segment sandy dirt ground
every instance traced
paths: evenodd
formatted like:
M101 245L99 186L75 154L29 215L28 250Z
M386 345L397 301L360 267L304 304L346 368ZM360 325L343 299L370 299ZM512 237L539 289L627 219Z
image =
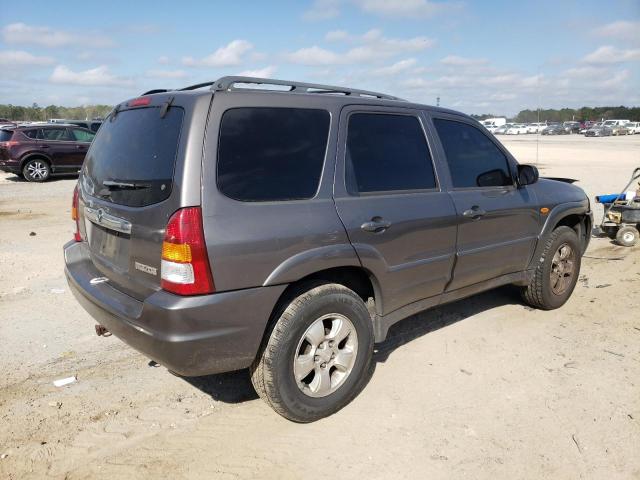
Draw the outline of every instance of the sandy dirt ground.
M42 185L25 183L10 174L0 175L0 479L263 478L290 479L302 478L557 479L640 479L640 247L624 248L598 237L591 242L574 295L562 309L545 313L524 306L513 288L503 288L423 313L394 326L387 341L377 346L370 383L355 401L334 416L309 425L296 425L276 415L255 394L246 371L192 379L177 378L114 338L98 338L93 331L94 322L74 300L64 280L61 247L73 234L69 213L74 179L58 179ZM591 197L621 189L634 166L640 166L640 137L590 139L574 136L535 139L532 135L501 139L522 163L537 163L544 175L578 178ZM77 375L75 384L57 388L51 381Z

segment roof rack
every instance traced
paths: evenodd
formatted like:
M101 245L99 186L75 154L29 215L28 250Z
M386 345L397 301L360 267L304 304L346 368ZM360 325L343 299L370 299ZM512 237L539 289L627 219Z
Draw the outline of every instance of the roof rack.
M238 84L271 85L291 87L287 91L291 93L311 93L334 94L341 94L349 96L354 96L393 100L402 100L397 97L377 92L347 88L343 87L309 83L298 82L282 80L240 76L227 76L221 78L214 82L211 82L211 89L215 91L222 91L245 90L247 88L238 88L234 86Z

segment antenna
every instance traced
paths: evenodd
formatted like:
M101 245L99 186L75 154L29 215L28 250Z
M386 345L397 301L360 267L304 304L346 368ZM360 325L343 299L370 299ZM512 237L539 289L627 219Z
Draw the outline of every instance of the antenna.
M436 101L436 106L439 107L440 103L440 96L437 96Z

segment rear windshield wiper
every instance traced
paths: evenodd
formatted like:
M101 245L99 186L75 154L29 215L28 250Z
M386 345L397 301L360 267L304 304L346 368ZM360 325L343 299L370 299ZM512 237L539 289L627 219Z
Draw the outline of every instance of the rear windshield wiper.
M111 191L114 190L128 190L147 189L151 187L150 183L134 182L133 181L129 182L112 180L106 180L102 182L102 185Z

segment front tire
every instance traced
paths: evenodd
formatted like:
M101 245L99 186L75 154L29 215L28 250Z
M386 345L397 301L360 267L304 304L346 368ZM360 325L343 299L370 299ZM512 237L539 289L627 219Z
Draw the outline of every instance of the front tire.
M523 288L522 295L525 302L531 306L545 310L552 310L560 307L566 302L573 292L579 275L582 252L578 237L574 230L565 226L560 226L553 231L547 239L544 249L529 285Z
M352 290L336 283L312 286L285 305L273 327L268 332L262 347L250 370L252 382L257 392L277 413L290 420L302 423L311 422L335 413L350 402L366 385L373 349L373 325L368 311L362 299Z
M30 182L43 182L47 180L50 176L51 171L48 163L40 158L32 159L27 161L23 167L22 173L25 179Z

